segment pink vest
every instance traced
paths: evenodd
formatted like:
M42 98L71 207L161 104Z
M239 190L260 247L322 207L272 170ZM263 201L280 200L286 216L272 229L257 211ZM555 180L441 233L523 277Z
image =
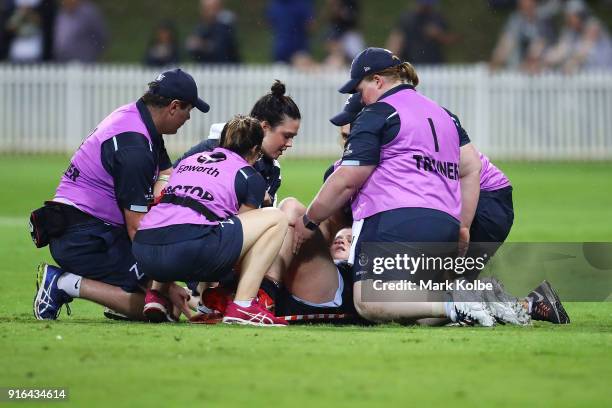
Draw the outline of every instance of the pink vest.
M359 191L352 203L353 216L355 220L360 220L381 212L399 208L411 208L416 207L440 210L459 220L461 211L461 197L459 179L459 136L453 120L444 109L431 100L411 89L405 89L397 92L381 100L395 108L401 123L399 133L393 140L381 148L380 161L372 174Z
M98 127L84 141L71 159L70 165L61 180L53 200L72 205L84 212L111 224L118 225L124 225L123 212L116 201L113 178L101 164L101 145L109 139L119 134L127 132L134 132L143 134L151 146L151 138L135 103L131 103L117 109L99 123ZM152 185L155 180L151 180Z
M219 147L210 152L197 153L182 160L174 169L171 175L169 184L165 187L165 193L193 198L213 212L218 217L224 219L238 213L239 207L235 189L235 181L237 173L248 164L240 155L226 149ZM143 218L139 226L140 230L164 227L172 225L188 224L205 225L217 225L219 221L210 221L203 215L190 208L170 203L160 203L152 208Z
M487 156L479 152L480 161L481 159L482 167L480 177L480 189L484 191L493 191L501 189L510 186L511 184L509 180L502 171L492 164Z

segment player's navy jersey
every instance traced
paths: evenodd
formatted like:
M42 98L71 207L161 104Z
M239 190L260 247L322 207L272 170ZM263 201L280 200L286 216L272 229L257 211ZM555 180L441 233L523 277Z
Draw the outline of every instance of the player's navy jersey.
M276 202L276 195L281 184L281 172L280 165L277 160L271 159L264 156L255 163L253 167L263 178L266 184L266 191L271 199L271 205L262 205L262 207L269 206L274 206ZM191 148L179 159L174 164L175 168L179 162L189 156L207 151L211 151L219 145L219 139L209 139L201 142Z

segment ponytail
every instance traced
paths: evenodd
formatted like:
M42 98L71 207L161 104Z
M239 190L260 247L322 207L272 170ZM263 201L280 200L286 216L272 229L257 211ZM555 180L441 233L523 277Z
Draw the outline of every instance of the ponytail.
M370 74L364 79L371 81L375 75L383 76L389 78L394 81L399 81L403 83L407 83L415 87L419 84L419 79L416 71L412 64L408 62L403 62L398 65L384 69L380 71Z
M416 71L412 64L408 62L402 62L398 67L399 71L400 71L399 75L401 79L407 82L415 87L419 84L419 79Z
M285 95L286 89L285 85L280 80L275 80L271 88L271 92L263 96L256 102L251 111L250 115L260 121L265 121L269 123L271 127L275 127L283 121L286 116L292 119L301 119L301 115L299 109L291 97Z

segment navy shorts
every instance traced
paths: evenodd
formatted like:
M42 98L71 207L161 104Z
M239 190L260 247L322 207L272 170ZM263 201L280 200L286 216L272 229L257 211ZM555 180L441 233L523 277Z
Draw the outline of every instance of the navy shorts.
M237 217L232 217L216 226L181 225L185 232L186 239L168 242L162 238L168 235L163 231L173 227L167 227L150 230L142 230L137 232L133 245L133 253L138 262L139 270L152 279L162 282L181 281L210 282L221 281L226 279L233 274L232 269L239 259L243 242L243 234L241 222Z
M280 291L277 297L275 307L275 316L321 314L349 314L356 318L357 313L354 307L353 296L353 284L351 278L351 268L346 262L342 262L337 265L338 271L342 277L344 284L342 294L342 305L335 307L325 307L309 305L299 301L282 285Z
M514 216L512 194L512 187L510 186L499 190L491 191L481 191L474 219L470 229L470 240L474 242L504 242L510 232L514 220Z
M90 279L117 286L128 292L139 292L148 280L139 269L132 254L132 244L124 226L113 226L98 220L93 220L84 223L73 225L67 228L62 236L50 239L50 251L53 258L63 270Z
M412 257L431 256L455 256L459 230L459 221L448 214L437 210L422 208L400 208L379 213L363 220L363 224L355 245L355 258L353 268L353 281L358 281L372 278L371 274L364 273L363 260L360 256L366 252L361 246L365 243L384 243L379 247L384 248L386 243L396 243L401 246L402 252ZM392 280L411 280L420 278L417 274L411 275L402 271L389 271L383 276L376 276L377 279ZM435 243L430 246L417 245L424 243ZM368 257L379 256L381 254L367 254ZM394 256L390 252L384 256Z
M512 187L510 186L505 188L493 191L481 191L474 219L470 229L470 245L466 256L475 258L482 257L487 254L485 259L489 259L497 250L509 235L514 220L514 216L512 194Z

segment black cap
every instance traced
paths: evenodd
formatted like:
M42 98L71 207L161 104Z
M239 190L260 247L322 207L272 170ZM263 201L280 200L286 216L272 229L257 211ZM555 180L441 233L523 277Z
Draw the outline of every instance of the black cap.
M359 113L363 110L364 106L361 100L361 93L353 93L347 100L344 106L343 111L339 113L330 119L330 122L336 126L343 126L353 122L356 118Z
M371 47L363 51L355 57L351 65L351 69L350 73L351 79L343 86L339 90L340 93L355 93L357 89L355 89L363 78L370 75L390 67L396 66L401 64L400 59L387 49Z
M209 111L210 107L208 104L198 97L197 84L191 75L178 68L163 72L156 78L155 82L159 85L150 91L156 94L168 98L176 99L190 103L192 106L205 113Z

